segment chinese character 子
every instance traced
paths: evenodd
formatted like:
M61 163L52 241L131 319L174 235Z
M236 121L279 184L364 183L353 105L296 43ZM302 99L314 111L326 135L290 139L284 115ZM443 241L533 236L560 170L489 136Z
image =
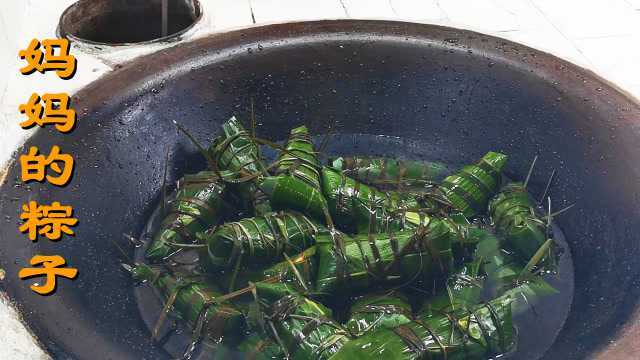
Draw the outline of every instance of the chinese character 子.
M34 146L30 146L28 154L20 155L21 173L21 177L22 181L36 181L41 182L46 178L47 182L59 186L67 184L71 177L73 171L74 161L71 155L67 154L61 154L59 147L54 145L47 157L39 153L39 149ZM50 169L55 175L48 174L47 169Z
M50 240L59 240L63 233L70 235L74 235L74 231L69 228L76 225L78 220L72 217L73 209L71 206L63 206L58 202L53 202L50 206L44 205L40 205L34 201L30 201L29 203L22 206L23 211L20 217L25 222L20 226L19 231L23 233L28 231L28 236L31 241L35 241L38 235L43 235Z
M41 127L48 124L55 124L56 129L61 132L66 133L72 130L75 124L76 118L75 110L69 108L69 96L63 93L45 94L42 96L45 106L40 103L41 97L34 92L29 99L28 102L19 106L19 111L27 116L27 120L19 124L22 128L27 129L37 125Z
M77 61L74 56L69 54L69 39L46 39L41 42L36 39L32 39L27 48L19 51L19 56L27 62L27 65L20 69L21 73L26 75L31 74L36 71L43 73L46 71L55 71L58 76L63 79L69 79L75 74ZM44 53L41 48L44 47Z
M44 285L36 284L31 285L30 288L35 292L42 295L47 295L52 293L56 288L56 282L57 276L73 279L77 276L78 270L74 268L64 267L67 263L63 257L56 255L51 256L35 255L30 261L31 266L42 265L42 267L24 268L19 271L18 275L20 279L25 279L40 276L47 276Z

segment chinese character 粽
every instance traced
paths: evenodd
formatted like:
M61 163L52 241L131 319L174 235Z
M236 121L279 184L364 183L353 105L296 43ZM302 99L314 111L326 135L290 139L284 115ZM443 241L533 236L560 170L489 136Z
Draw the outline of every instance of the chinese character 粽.
M50 240L59 240L63 233L70 235L74 235L74 231L69 228L76 225L78 220L72 217L73 209L71 206L63 206L58 202L53 202L50 206L44 205L40 205L34 201L30 201L29 203L22 206L23 211L20 217L25 222L20 226L19 231L23 233L28 231L28 236L30 240L35 241L38 235L43 235Z

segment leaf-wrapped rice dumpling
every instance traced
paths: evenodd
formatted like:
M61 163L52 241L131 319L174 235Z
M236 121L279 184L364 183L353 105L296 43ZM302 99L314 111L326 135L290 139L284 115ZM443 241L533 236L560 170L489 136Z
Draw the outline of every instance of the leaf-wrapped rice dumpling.
M405 227L404 211L417 209L419 205L413 195L395 192L383 192L363 184L345 175L340 171L327 167L323 167L321 173L322 181L322 191L327 201L330 213L337 227L343 231L350 233L368 232L373 227L373 232L399 231Z
M223 133L216 138L208 150L218 170L225 173L224 179L250 179L239 183L233 182L227 185L243 200L243 204L249 204L252 208L254 214L260 215L270 211L270 203L259 196L256 185L267 173L267 169L262 158L259 146L249 133L235 117L231 117L222 127Z
M229 292L250 286L250 282L279 282L289 284L297 289L300 293L311 291L314 287L318 264L315 246L312 246L300 253L292 256L288 256L282 261L262 270L245 269L237 272L228 272L217 278L219 285L230 290Z
M204 171L196 174L186 175L178 181L176 197L169 204L168 212L155 235L146 252L146 257L153 261L162 259L179 249L171 244L193 243L197 232L203 231L219 222L222 216L229 210L229 206L223 197L225 185L213 171Z
M260 184L260 189L268 195L274 209L290 209L302 212L320 222L325 222L327 205L324 197L321 192L319 170L321 166L311 140L308 130L304 125L291 130L290 136L285 148L278 157L276 171L276 175L265 178Z
M267 329L271 329L271 336L285 348L287 356L293 359L330 359L350 338L348 332L339 324L333 320L331 310L323 305L297 293L285 284L279 283L274 284L262 283L256 283L256 291L261 301L267 305L265 313Z
M198 328L202 325L203 335L216 342L223 340L227 342L235 340L244 330L245 322L243 313L228 301L222 301L223 294L210 284L198 277L174 275L153 268L147 265L140 264L133 267L127 267L134 279L147 283L158 291L163 298L165 305L165 311L173 308L176 314L193 328Z
M515 348L516 338L512 320L511 299L508 295L494 300L486 304L479 305L470 310L460 308L450 313L438 313L418 314L416 320L391 329L382 327L348 342L340 349L332 359L336 360L395 359L399 360L440 359L457 360L480 359L506 353Z
M336 244L331 235L321 235L316 238L316 245L319 258L318 274L316 281L316 292L323 294L346 293L392 283L409 282L416 280L430 279L448 274L452 261L452 237L449 228L437 218L431 218L426 224L414 230L379 234L362 234L351 237L343 236L343 249L339 249L340 244Z
M240 177L265 172L266 168L261 158L259 147L247 131L235 117L232 117L222 125L223 134L215 139L209 150L218 167L219 170L228 170L234 172Z
M339 157L329 161L329 165L335 169L341 171L346 175L365 184L380 188L385 187L396 188L410 186L408 187L423 186L431 182L442 180L450 172L445 164L438 162L407 160L401 160L390 158L380 158L355 156L353 157Z
M507 246L511 249L522 259L527 260L531 258L547 239L547 223L537 216L535 211L534 204L525 186L521 183L510 183L503 187L499 194L494 197L489 204L489 213L496 227L496 231L504 237Z
M500 186L502 178L502 171L507 161L507 156L503 154L494 152L487 152L477 163L465 166L458 172L445 178L441 186L445 196L457 210L461 211L466 217L473 217L485 211L489 200L498 190Z
M230 268L245 265L253 267L276 262L283 258L283 254L296 254L313 245L316 236L327 232L324 227L315 223L302 214L293 212L283 212L281 213L271 213L264 216L244 219L234 222L229 222L219 227L197 235L200 242L207 245L208 260L213 267L224 268Z

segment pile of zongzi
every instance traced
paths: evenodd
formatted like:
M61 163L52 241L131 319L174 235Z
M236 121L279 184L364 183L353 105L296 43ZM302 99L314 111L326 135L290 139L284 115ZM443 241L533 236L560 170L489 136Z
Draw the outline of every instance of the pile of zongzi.
M146 248L146 262L126 265L133 278L156 289L165 305L153 335L168 316L180 318L193 329L194 339L207 341L240 351L252 358L343 359L482 359L509 353L517 347L517 334L511 316L526 310L537 298L556 292L540 275L552 273L555 262L553 238L549 229L552 214L540 215L527 190L527 182L507 182L502 174L508 156L494 151L486 154L475 163L454 171L442 163L366 157L342 157L323 160L306 126L291 129L287 143L281 145L252 136L235 118L231 118L208 148L201 147L208 169L199 173L186 175L178 182L175 195L163 204L163 220ZM272 164L265 162L263 146L274 148L280 153ZM197 254L198 266L176 260L188 253Z

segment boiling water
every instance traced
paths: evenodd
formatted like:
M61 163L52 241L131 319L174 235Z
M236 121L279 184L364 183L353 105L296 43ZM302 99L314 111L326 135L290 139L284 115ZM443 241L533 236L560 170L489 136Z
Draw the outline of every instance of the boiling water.
M506 359L539 359L550 348L561 329L568 315L574 293L573 265L568 244L563 233L557 225L552 224L554 240L559 248L558 270L557 274L544 276L544 280L560 292L540 299L527 311L514 316L514 323L516 327L518 344L516 350L499 358ZM414 141L409 141L393 137L358 134L330 136L324 156L345 156L356 155L385 157L412 160L422 160L437 161L450 165L452 170L465 164L454 163L450 156L453 150ZM158 342L173 358L180 358L191 342L191 331L184 323L170 319L165 322ZM151 332L163 307L161 299L149 286L139 286L134 289L142 317ZM157 208L140 238L149 240L161 222L161 210ZM210 359L212 351L217 345L204 342L192 354L191 359ZM217 346L221 359L242 358L242 354ZM530 183L528 187L536 196L541 192L545 184ZM144 261L145 246L141 246L136 251L136 261ZM275 151L266 148L264 155L268 161L274 160L277 155ZM320 137L316 137L313 142L319 145L322 141ZM334 309L336 313L345 313L347 309Z

